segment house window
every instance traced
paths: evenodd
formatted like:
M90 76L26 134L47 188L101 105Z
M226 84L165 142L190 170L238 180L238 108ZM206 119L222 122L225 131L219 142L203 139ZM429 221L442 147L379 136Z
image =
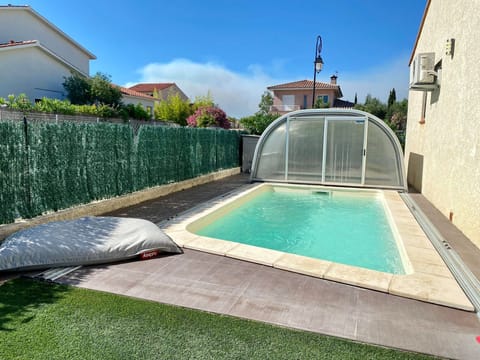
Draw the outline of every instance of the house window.
M329 101L329 96L327 95L321 95L317 97L319 98L317 99L322 99L323 103L327 104Z
M303 109L307 109L307 95L304 95L303 100Z
M292 111L294 110L295 100L295 96L293 95L283 95L282 98L283 107L283 111Z
M321 95L317 96L316 105L317 103L317 107L319 102L320 102L325 105L329 104L329 96L327 95Z

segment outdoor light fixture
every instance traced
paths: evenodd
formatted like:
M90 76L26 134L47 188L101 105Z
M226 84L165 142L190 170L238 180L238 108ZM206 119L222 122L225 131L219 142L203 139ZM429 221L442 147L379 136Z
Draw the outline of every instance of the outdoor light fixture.
M314 71L313 85L312 102L312 108L316 107L315 106L315 96L316 78L316 74L320 72L322 70L323 66L323 60L320 55L322 48L322 40L321 36L317 36L315 50Z

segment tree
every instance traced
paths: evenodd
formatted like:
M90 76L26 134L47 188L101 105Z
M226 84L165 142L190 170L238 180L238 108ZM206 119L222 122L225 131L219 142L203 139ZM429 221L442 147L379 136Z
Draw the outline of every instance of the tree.
M167 100L155 103L154 108L154 115L155 119L159 120L168 121L172 121L178 124L183 126L187 125L187 119L192 113L189 102L181 98L179 94L175 94L168 96Z
M243 128L247 130L250 134L255 135L261 135L266 128L275 120L279 117L279 114L263 114L259 112L251 116L241 118L239 121L242 124Z
M261 99L261 100L258 106L259 107L259 111L256 113L264 114L264 115L269 113L270 109L273 104L273 98L272 94L268 91L266 91L262 94Z
M221 109L214 106L208 107L202 107L196 110L195 113L188 117L187 120L188 125L192 127L220 127L226 129L230 129L230 123L225 112Z
M374 115L383 120L384 120L386 115L387 109L386 105L383 103L378 99L373 97L369 94L368 94L365 101L364 105L358 104L356 104L353 108L365 111Z
M203 107L214 107L216 106L213 99L212 95L211 94L209 90L206 96L196 96L194 102L192 106L192 113L199 109Z
M398 102L394 102L389 108L386 115L386 121L392 129L397 130L405 130L406 126L408 107L408 103L407 99L403 99L402 101Z
M393 89L390 91L387 103L387 109L391 107L396 101L396 93L395 88L391 88Z
M246 117L241 118L239 122L250 134L257 135L261 135L266 128L276 119L280 116L278 113L270 114L270 109L273 104L273 97L270 92L266 91L262 94L259 106L258 104L259 109L254 115Z
M110 76L99 72L90 80L91 101L96 104L108 105L115 108L121 105L122 94L119 88L111 83Z
M91 92L91 88L90 79L76 72L72 72L70 77L64 78L63 86L67 93L67 97L72 104L81 105L90 104L92 103Z
M72 73L70 77L64 79L64 83L62 84L67 93L68 98L72 104L83 105L89 105L93 104L102 105L107 105L114 108L119 106L121 103L122 95L120 89L112 84L109 75L98 72L94 77L90 78L84 76L78 73Z
M358 101L357 97L357 93L355 93L354 102L355 106L356 105Z

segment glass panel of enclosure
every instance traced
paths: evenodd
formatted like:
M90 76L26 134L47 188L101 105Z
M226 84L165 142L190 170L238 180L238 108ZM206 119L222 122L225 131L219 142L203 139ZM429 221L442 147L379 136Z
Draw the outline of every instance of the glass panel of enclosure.
M322 182L322 176L323 146L324 140L324 118L289 118L288 162L288 173L287 180L297 181Z
M256 177L271 180L285 180L286 138L286 123L283 123L272 131L266 139L261 149L261 152L259 156Z
M376 124L372 122L369 122L368 131L367 150L366 163L365 184L368 185L401 186L401 169L398 165L399 161L395 149L395 145L392 139Z
M325 154L325 173L324 181L328 183L343 183L362 184L362 179L363 157L365 125L366 123L365 118L351 119L331 119L327 118L327 134Z
M292 116L279 119L279 123L261 138L252 170L252 179L274 180L313 183L340 184L351 184L371 186L388 186L404 188L402 153L394 134L379 124L380 120L365 116L368 114L345 110L341 113L328 112L305 116Z

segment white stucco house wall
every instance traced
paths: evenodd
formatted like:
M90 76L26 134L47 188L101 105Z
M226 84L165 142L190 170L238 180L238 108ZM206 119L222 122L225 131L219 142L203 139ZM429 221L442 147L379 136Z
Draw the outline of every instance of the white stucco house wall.
M97 58L94 55L53 24L36 12L29 6L23 6L1 5L0 12L0 97L6 97L10 94L16 94L25 93L31 101L45 97L64 99L65 93L62 85L64 78L69 76L74 71L89 77L89 61Z
M141 104L146 111L150 114L151 118L153 118L154 112L154 105L156 100L151 96L123 87L119 87L122 94L122 102L126 105L130 104L135 105Z
M480 74L478 67L480 56L479 36L480 32L480 1L464 0L453 1L435 0L428 0L423 18L412 54L410 63L411 73L419 61L419 54L431 53L435 86L430 89L410 89L409 94L405 155L408 172L407 176L409 184L418 190L479 248L480 246Z
M169 96L173 96L178 95L181 100L185 101L189 100L188 96L178 87L176 83L140 83L128 88L132 90L146 95L153 96L156 90L158 96L157 100L163 101L167 100Z

